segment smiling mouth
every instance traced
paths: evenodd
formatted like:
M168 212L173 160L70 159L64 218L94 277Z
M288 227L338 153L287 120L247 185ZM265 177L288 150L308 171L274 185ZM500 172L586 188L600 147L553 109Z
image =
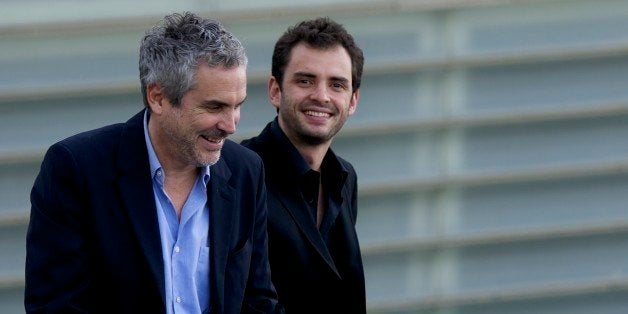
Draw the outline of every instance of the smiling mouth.
M305 111L305 114L310 116L317 117L321 117L326 118L332 116L328 113L308 110L309 111Z
M224 140L224 138L217 138L219 139L211 138L207 137L209 136L201 135L202 138L207 141L214 144L222 144L222 143Z

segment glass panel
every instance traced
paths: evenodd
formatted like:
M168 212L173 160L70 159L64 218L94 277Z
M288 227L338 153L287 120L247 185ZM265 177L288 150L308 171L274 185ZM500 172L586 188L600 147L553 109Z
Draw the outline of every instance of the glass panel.
M547 239L538 242L506 243L496 245L473 247L467 247L461 250L459 264L459 289L466 292L490 291L497 292L506 289L540 287L555 284L574 284L605 279L624 278L628 277L628 256L625 252L628 242L628 233L561 239Z
M0 247L2 247L2 251L0 253L0 265L3 265L0 269L0 278L18 278L24 274L24 268L26 252L25 245L24 246L26 235L26 227L24 224L19 226L3 226L0 230Z
M266 83L262 84L248 84L247 99L241 109L241 119L236 132L233 136L233 139L238 141L244 137L256 136L276 115L276 108L269 102L267 94Z
M431 265L433 257L428 253L423 254L419 253L394 253L390 254L373 256L365 256L363 260L365 271L367 291L367 301L374 302L382 300L401 300L407 298L425 296L429 295L431 287L430 278Z
M439 165L442 161L440 147L441 143L438 139L438 133L425 132L420 134L408 133L389 135L376 135L345 138L340 137L334 140L333 147L338 154L352 163L359 175L360 183L368 184L393 180L408 179L420 177L432 177L438 174Z
M628 28L628 4L624 1L605 1L603 5L589 1L577 1L561 2L544 2L533 6L525 4L505 6L483 9L467 10L458 16L460 22L460 29L466 33L466 53L496 53L503 52L520 53L528 51L567 48L601 46L610 44L625 43L628 39L628 34L622 30Z
M6 314L23 314L25 310L24 307L24 287L12 287L10 288L4 288L0 289L0 312Z
M414 122L418 120L423 121L444 116L446 108L439 97L442 87L438 87L442 80L442 76L435 73L422 73L418 74L408 74L364 75L360 92L360 100L355 114L349 118L347 125L372 125L401 122Z
M607 118L593 118L586 120L580 120L500 126L494 126L471 128L464 133L463 149L464 171L510 170L529 169L540 167L567 165L572 164L624 160L628 155L628 145L617 145L624 142L628 135L628 116L621 115Z
M359 210L357 222L357 228L360 242L363 246L367 245L371 242L381 243L385 241L407 239L411 239L423 237L432 237L437 231L437 226L435 222L438 208L436 206L435 193L432 191L401 194L402 193L396 193L380 196L368 196L360 197L358 201L359 206Z
M525 300L510 302L497 302L490 304L481 304L465 306L452 313L477 314L528 314L532 313L537 314L590 314L594 313L615 314L624 314L628 305L628 300L626 297L626 291L614 291L610 290L600 293L595 293L579 295L558 296L553 298ZM435 314L441 312L432 312Z
M623 175L608 176L566 180L562 181L548 181L500 185L492 185L463 189L461 202L461 232L523 231L541 227L562 226L584 226L590 224L610 223L623 221L628 222L628 211L625 206L628 202L628 176Z
M40 167L40 162L32 163L0 164L0 201L0 221L3 217L3 214L13 215L22 211L26 215L30 210L30 192Z
M133 115L144 108L138 88L137 94L119 95L101 95L71 98L51 99L40 101L26 101L0 104L0 154L13 154L21 151L32 152L41 152L55 142L76 133L89 130L113 123L125 122Z
M584 105L590 106L596 103L628 101L628 68L628 58L622 57L596 60L531 64L469 69L465 103L467 112L477 114L487 111L499 111L526 110L545 107L560 106L564 108L575 107Z

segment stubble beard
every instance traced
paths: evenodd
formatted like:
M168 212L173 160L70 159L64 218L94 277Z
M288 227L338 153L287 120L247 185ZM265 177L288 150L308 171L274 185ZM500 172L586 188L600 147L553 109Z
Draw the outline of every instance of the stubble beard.
M296 112L300 104L294 103L283 94L281 99L282 103L281 108L287 108L287 110L280 110L279 113L283 118L283 120L287 127L298 139L301 142L308 145L320 145L332 140L335 135L340 131L345 121L341 120L335 122L329 130L323 134L319 132L309 131L305 123L301 123Z
M197 146L197 134L191 131L189 137L185 129L180 127L178 124L174 126L171 125L167 126L163 126L164 133L167 135L174 147L173 153L182 155L186 160L188 164L194 165L197 167L204 167L213 165L217 163L221 155L221 151L211 151L211 155L204 154Z

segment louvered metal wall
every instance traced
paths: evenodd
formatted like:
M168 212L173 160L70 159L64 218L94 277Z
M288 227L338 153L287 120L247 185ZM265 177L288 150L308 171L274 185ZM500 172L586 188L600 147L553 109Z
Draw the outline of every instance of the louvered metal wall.
M250 60L249 94L236 140L254 135L275 113L266 100L265 88L273 42L286 27L303 18L328 15L346 25L364 49L367 58L360 107L333 145L335 150L355 165L359 176L360 191L358 227L365 261L369 313L549 313L626 313L628 309L628 93L628 1L501 1L497 0L385 1L272 1L205 1L102 1L83 4L72 1L14 1L4 2L0 22L0 240L0 313L22 313L24 241L29 206L28 195L45 149L52 143L74 133L126 119L142 108L137 80L137 48L144 30L167 12L188 9L221 19L247 44Z

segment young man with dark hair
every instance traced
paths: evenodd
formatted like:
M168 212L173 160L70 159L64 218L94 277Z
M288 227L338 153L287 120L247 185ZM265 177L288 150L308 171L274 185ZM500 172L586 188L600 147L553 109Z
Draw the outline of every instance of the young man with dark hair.
M269 100L277 110L277 117L256 137L246 140L242 144L258 153L264 161L268 194L268 209L269 255L273 283L277 290L280 302L288 313L365 313L365 291L363 267L355 227L357 215L357 177L352 165L335 154L330 148L333 138L357 108L364 57L361 50L344 27L328 18L318 18L299 23L285 32L276 43L272 60L272 73L268 85Z

